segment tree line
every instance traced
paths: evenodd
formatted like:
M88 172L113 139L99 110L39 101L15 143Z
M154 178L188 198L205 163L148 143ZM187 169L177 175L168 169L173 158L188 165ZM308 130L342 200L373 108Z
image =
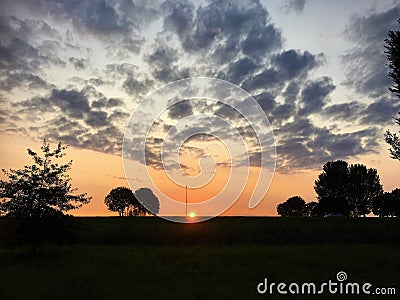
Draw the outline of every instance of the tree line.
M378 174L376 169L368 168L364 165L360 164L353 164L349 165L346 161L340 160L327 162L323 167L323 172L318 177L314 185L314 189L317 195L317 201L306 203L304 199L299 196L292 197L277 206L277 213L281 216L303 216L314 217L332 215L350 217L354 217L365 216L371 213L381 217L390 216L400 216L400 189L395 189L391 192L383 192L383 188Z

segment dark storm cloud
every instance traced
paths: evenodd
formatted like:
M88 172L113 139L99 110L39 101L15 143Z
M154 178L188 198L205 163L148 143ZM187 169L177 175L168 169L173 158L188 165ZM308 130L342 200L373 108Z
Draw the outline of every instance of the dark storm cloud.
M327 103L327 98L330 93L336 88L331 78L326 76L321 78L314 81L308 83L302 91L301 94L301 103L299 113L301 115L309 115L309 114L321 111L322 107Z
M387 76L388 70L386 58L384 52L384 40L387 36L389 29L394 29L397 25L396 21L400 15L400 4L387 11L366 16L354 18L346 29L345 33L349 40L355 44L355 47L342 56L342 61L346 68L347 79L344 83L352 87L358 92L374 97L378 97L388 93L388 88L391 84L391 78Z

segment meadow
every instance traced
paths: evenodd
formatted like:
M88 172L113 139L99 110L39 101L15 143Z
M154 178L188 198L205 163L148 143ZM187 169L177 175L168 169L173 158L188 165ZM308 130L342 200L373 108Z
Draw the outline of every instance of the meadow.
M25 248L12 248L0 244L0 299L225 299L281 299L286 298L365 299L365 295L358 298L353 295L285 296L277 294L258 295L256 285L267 277L268 281L283 282L311 282L320 283L330 280L336 280L336 274L340 271L345 271L350 282L370 282L376 287L395 287L400 293L400 220L396 218L291 218L245 217L219 217L202 223L176 224L152 217L132 218L97 217L93 218L74 218L74 236L70 244L60 246L44 245L34 258ZM396 298L396 296L379 296L368 295L368 299ZM0 236L5 226L0 218Z

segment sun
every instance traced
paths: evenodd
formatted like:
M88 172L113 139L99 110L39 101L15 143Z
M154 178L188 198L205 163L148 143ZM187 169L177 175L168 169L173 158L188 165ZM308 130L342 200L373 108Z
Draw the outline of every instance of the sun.
M191 218L195 218L196 217L196 213L192 211L192 212L189 213L189 217Z

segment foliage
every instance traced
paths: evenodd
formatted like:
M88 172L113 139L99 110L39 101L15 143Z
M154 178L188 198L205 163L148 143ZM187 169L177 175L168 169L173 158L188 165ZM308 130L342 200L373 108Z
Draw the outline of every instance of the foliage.
M295 196L290 198L284 202L280 204L278 204L277 209L277 213L281 216L285 217L292 216L306 216L306 204L304 200L304 199L299 196Z
M159 212L160 208L160 204L158 199L154 194L151 189L147 188L141 188L137 190L136 189L135 194L136 196L144 207L146 212L147 213L151 215L157 215Z
M388 34L389 38L385 39L386 45L384 46L386 49L385 53L386 53L388 61L388 65L391 70L388 75L393 79L394 83L393 87L389 88L390 91L400 98L400 31L392 31L390 30ZM392 134L389 130L385 134L385 140L391 147L390 152L393 159L400 160L400 140L398 135ZM400 118L394 118L396 123L400 126ZM400 19L398 19L398 23L400 24Z
M333 212L340 213L347 217L350 213L350 208L346 197L348 180L348 164L344 161L339 160L332 162L327 162L323 167L323 172L319 175L314 187L321 209L325 213L329 213Z
M34 164L25 167L17 170L11 169L7 171L3 169L3 172L9 181L0 180L0 211L15 225L16 233L20 237L22 242L29 242L35 251L38 243L54 239L61 230L62 226L67 219L65 213L73 209L76 209L89 202L91 198L84 194L74 195L75 189L73 189L70 183L71 179L67 173L71 169L72 161L60 165L52 160L59 159L65 155L64 150L67 148L59 143L56 149L51 150L49 144L44 140L41 147L43 157L28 148L28 155L32 157Z
M110 192L105 198L104 202L110 211L118 212L120 216L129 215L129 208L132 206L136 216L136 212L141 211L140 204L137 200L131 189L123 186L112 189Z
M323 215L323 214L320 207L318 202L312 201L313 202L306 203L306 216L311 217L319 217Z
M386 192L378 196L373 199L372 208L373 213L381 217L388 217L386 216L399 217L400 215L400 189L395 189L391 191L393 192Z
M118 212L120 216L144 216L147 214L155 215L159 213L159 203L158 199L150 189L146 188L141 188L137 190L133 194L132 190L126 187L118 187L111 190L109 194L105 198L105 203L110 211Z
M346 216L356 217L370 213L372 208L372 200L383 192L383 189L378 175L376 169L368 168L366 166L359 164L350 165L350 167L347 162L340 160L327 162L323 167L323 171L315 182L314 188L317 194L321 210L325 213L340 213Z

